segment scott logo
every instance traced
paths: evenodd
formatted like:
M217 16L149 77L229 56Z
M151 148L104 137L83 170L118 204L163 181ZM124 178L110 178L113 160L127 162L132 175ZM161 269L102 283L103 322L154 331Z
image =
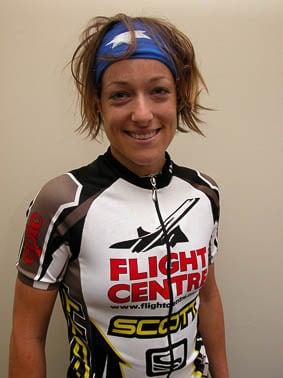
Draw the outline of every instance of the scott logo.
M177 343L172 345L173 360L171 360L171 355L169 347L157 349L154 349L146 351L146 368L147 376L152 377L159 376L163 376L173 371L179 370L184 367L186 363L187 353L187 340L183 339Z
M42 216L38 212L33 212L30 216L30 218L27 224L24 241L23 252L23 260L25 264L30 265L34 263L36 259L38 259L41 255L42 251L38 244L38 236L44 221Z
M132 338L158 338L166 336L166 335L176 333L179 329L183 329L187 327L189 323L189 315L193 321L197 312L196 303L196 299L195 299L187 304L177 312L172 314L169 320L168 316L162 317L140 317L116 316L112 318L109 325L108 334L114 336Z

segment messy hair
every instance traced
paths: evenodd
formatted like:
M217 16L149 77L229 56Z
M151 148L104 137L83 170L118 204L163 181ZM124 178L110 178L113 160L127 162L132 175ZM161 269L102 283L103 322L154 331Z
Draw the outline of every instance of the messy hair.
M91 139L95 139L98 135L101 129L102 121L99 104L100 96L100 85L95 83L95 63L97 51L104 36L116 23L121 22L127 27L131 34L131 42L128 49L123 56L106 58L115 61L127 58L134 51L136 44L134 29L134 23L138 21L145 25L151 32L153 36L158 36L157 43L162 42L162 46L171 57L175 65L177 73L176 78L177 108L178 122L177 129L181 132L187 132L191 130L203 135L199 127L201 121L199 117L200 110L207 109L199 103L199 96L202 89L208 90L196 63L194 48L190 39L173 25L166 20L150 17L131 17L124 14L118 14L112 17L96 17L90 20L88 25L83 32L81 38L81 42L74 52L71 62L71 69L80 97L80 109L82 121L77 130L80 132L86 132Z

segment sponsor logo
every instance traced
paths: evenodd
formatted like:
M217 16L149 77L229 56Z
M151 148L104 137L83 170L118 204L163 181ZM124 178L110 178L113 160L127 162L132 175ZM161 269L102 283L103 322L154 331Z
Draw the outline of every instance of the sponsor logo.
M110 279L113 283L108 292L108 298L114 303L120 304L137 302L158 301L160 298L165 299L169 299L169 286L167 276L168 255L160 257L154 256L148 256L146 261L142 261L138 258L110 258ZM207 267L208 261L206 248L204 247L196 250L175 252L171 252L170 257L171 264L170 268L171 278L171 285L175 290L177 296L181 296L199 289L204 283L207 277Z
M113 49L117 47L122 44L130 44L131 40L131 32L123 32L114 37L110 42L105 45L107 46L111 46L112 50ZM144 34L147 32L145 31L139 30L135 30L134 32L136 40L137 39L151 39L148 35Z
M167 316L136 317L122 316L116 316L111 319L108 330L108 334L114 336L132 338L140 338L144 339L149 338L160 338L176 332L181 329L181 330L188 326L190 316L192 321L194 320L197 312L196 303L196 299L195 299L183 307L177 312L172 314L170 318Z
M23 260L26 265L31 265L41 256L42 250L38 244L38 239L44 220L42 216L38 212L33 212L30 216L27 225L24 239L23 252Z
M137 230L138 237L133 239L128 240L115 243L110 246L110 248L125 249L131 249L131 251L136 253L145 252L157 246L162 246L166 244L163 230L161 226L158 226L155 231L151 232L145 231L141 226ZM179 224L181 220L196 204L199 200L199 198L192 199L187 199L174 211L164 220L164 224L170 245L173 248L177 243L188 242L187 237L181 229Z
M152 377L159 376L163 376L173 371L179 370L185 366L187 357L187 341L188 340L184 339L172 345L170 354L169 347L147 350L146 353L146 370L147 376ZM173 359L171 360L171 353L173 356Z
M85 320L83 310L81 304L74 300L69 293L69 288L63 284L60 291L61 300L63 309L66 317L69 331L70 345L70 349L71 357L69 371L74 371L77 376L86 378L90 378L90 356L89 351L87 345L87 337L86 328L82 325Z

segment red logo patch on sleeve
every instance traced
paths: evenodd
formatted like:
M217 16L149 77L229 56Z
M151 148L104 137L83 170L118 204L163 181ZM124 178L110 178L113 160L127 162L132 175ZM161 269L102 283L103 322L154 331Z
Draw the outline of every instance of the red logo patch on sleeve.
M30 217L27 224L25 234L23 250L23 260L25 264L30 265L34 263L41 255L42 249L38 244L38 237L42 226L44 222L43 218L38 212L33 212Z

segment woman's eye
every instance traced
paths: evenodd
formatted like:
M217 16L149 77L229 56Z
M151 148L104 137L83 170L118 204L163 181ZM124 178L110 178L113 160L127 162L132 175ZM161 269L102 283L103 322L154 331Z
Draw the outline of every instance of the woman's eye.
M168 95L166 94L170 93L169 89L162 87L156 87L158 88L154 88L152 91L153 94L158 95Z
M128 99L129 95L128 93L124 92L118 92L111 94L110 99L116 101L122 101L126 99Z

